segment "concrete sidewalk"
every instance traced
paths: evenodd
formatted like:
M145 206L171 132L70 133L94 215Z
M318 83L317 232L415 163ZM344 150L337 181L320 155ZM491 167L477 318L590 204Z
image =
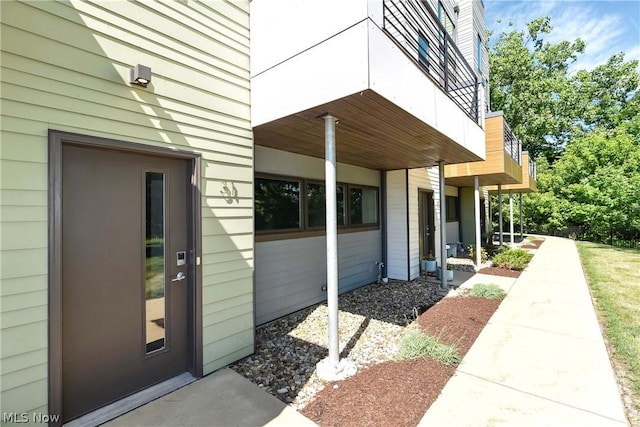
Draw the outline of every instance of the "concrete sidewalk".
M237 426L248 427L267 426L271 427L286 426L315 426L316 424L240 375L230 369L225 368L162 397L104 424L109 427L156 426L222 426L226 427Z
M520 426L628 426L615 379L574 242L566 239L545 236L545 241L526 270L514 284L503 302L465 357L438 399L421 419L420 426L493 426L497 425Z

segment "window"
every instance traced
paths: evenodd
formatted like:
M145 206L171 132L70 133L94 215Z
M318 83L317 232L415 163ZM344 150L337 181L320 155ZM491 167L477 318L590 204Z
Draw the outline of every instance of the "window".
M378 220L378 191L376 188L368 187L358 187L350 186L350 225L370 225L377 224Z
M429 47L429 43L425 36L421 33L419 33L418 38L418 60L421 65L428 68Z
M326 222L325 205L326 207L325 192L325 185L318 183L307 183L307 223L309 228L324 228ZM337 201L337 222L338 226L346 226L346 219L345 186L342 184L338 184L336 193Z
M290 230L301 229L301 206L300 189L301 185L299 180L284 180L278 179L256 178L255 183L255 223L256 231Z
M438 18L445 28L450 37L456 42L456 38L455 25L453 21L447 13L443 6L441 2L438 2Z
M324 232L326 221L325 209L326 205L326 188L324 183L295 177L275 177L264 176L255 178L255 229L257 234L266 234L287 233L286 238L291 238L290 233L307 231L311 233ZM375 187L338 183L336 191L337 213L337 225L341 228L368 226L378 226L379 210L379 189Z
M450 222L459 220L459 212L458 197L450 196L446 196L446 220Z
M479 71L482 71L482 40L480 35L478 33L477 38L477 67Z

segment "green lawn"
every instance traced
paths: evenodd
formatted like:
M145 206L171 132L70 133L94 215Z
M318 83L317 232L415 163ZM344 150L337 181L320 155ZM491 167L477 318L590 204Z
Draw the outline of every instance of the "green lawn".
M613 347L616 358L626 363L633 381L636 394L636 401L640 401L640 250L620 248L587 242L578 242L578 248L589 284L596 302L596 306L606 322L606 329L605 334Z

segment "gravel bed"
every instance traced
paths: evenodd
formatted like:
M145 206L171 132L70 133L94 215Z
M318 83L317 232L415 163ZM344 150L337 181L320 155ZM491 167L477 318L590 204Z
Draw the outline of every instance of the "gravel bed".
M326 384L315 375L316 364L327 356L328 311L325 303L320 303L260 326L256 330L256 353L231 365L232 369L298 410L303 409ZM397 351L405 327L443 297L438 294L438 282L430 278L420 278L410 282L391 280L386 284L371 284L339 296L339 332L341 357L353 361L358 369L393 359Z

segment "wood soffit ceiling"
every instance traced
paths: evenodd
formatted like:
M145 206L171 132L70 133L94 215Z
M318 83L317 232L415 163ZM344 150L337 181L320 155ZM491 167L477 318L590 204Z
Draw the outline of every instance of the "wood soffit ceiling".
M330 113L340 121L336 126L336 154L338 162L379 170L390 170L435 166L440 159L447 164L482 160L476 155L381 96L370 90L366 90L253 128L255 144L319 158L325 158L324 125L323 116Z

